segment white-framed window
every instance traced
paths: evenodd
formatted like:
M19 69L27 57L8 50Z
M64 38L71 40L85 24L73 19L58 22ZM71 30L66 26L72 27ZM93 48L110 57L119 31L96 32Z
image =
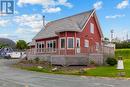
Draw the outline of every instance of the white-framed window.
M60 48L64 49L65 47L66 42L65 37L61 38L60 39Z
M80 48L80 38L76 38L76 48Z
M67 48L72 49L70 48L74 48L74 37L68 37L67 40Z
M36 42L37 53L38 52L39 53L44 52L42 50L45 46L44 41L40 42Z
M89 47L89 40L84 40L84 47Z
M36 45L37 48L44 48L45 46L44 42L37 42Z
M56 40L49 40L51 41L47 41L46 44L46 48L56 48Z
M45 48L45 44L46 43L42 42L42 48Z
M99 42L96 42L96 50L100 49L99 48Z
M94 24L92 23L90 23L90 31L93 35L94 33Z

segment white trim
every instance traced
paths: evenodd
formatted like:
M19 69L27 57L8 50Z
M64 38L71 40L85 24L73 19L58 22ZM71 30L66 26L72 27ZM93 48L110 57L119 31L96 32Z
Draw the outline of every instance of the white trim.
M67 49L74 49L74 44L75 40L74 42L74 37L67 37ZM68 41L69 43L68 39L73 39L73 48L69 48L68 45Z
M95 12L96 12L95 8L87 20L84 26L80 32L82 32L85 28L89 21L91 17L95 17L98 28L102 39L103 35L103 32L102 34L101 25L100 27L99 22L97 16Z
M94 18L95 17L98 28L101 35L101 38L103 38L103 35L100 24L99 23L98 18L96 14L94 14Z
M81 31L83 31L88 23L91 17L92 17L96 10L94 9L93 11L87 20L84 26Z
M66 47L66 37L60 37L59 40L59 45L60 49L65 49ZM65 47L63 48L61 48L61 39L64 39L65 41Z

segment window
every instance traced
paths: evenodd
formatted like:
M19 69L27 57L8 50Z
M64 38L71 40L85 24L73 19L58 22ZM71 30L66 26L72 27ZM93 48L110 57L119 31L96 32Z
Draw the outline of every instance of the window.
M37 47L38 49L38 45L39 45L37 42Z
M100 49L99 48L99 44L100 43L96 42L96 50Z
M94 24L92 23L90 23L90 32L94 34Z
M67 47L70 48L74 48L74 38L73 37L69 37L67 43L68 41Z
M43 42L42 44L42 48L44 48L45 47Z
M84 42L85 47L89 47L89 42L90 41L86 40Z
M45 47L44 42L37 42L36 47L39 48L44 48Z
M56 41L54 40L50 40L52 41L47 41L47 48L55 48L56 46Z
M39 48L41 48L41 44L39 42Z
M80 38L76 38L76 47L79 48L80 48Z
M53 41L53 48L56 48L56 41Z
M60 48L65 48L65 38L61 38L60 41Z

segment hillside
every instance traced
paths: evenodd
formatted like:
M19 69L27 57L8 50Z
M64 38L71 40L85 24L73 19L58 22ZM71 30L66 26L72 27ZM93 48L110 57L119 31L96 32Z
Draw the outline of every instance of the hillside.
M122 56L124 60L125 59L130 59L130 49L116 49L115 53L115 57L118 58L118 56Z

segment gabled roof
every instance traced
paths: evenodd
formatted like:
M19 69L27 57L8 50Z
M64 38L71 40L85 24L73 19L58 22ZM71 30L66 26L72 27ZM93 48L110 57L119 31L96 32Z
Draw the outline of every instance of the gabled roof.
M78 32L83 31L81 30L85 27L84 26L89 19L91 15L96 11L94 10L89 10L91 11L87 11L82 13L67 17L57 20L50 22L47 24L46 25L44 29L40 29L42 30L33 38L33 40L37 39L48 38L52 37L56 37L57 35L56 33L60 32L69 31L74 31Z
M88 11L75 15L64 18L50 22L47 24L46 23L45 29L41 29L41 31L32 39L35 39L48 38L52 37L57 36L56 33L56 32L71 31L77 31L77 32L81 31L81 30L88 19L90 15L91 15L94 10L89 10L91 11Z

